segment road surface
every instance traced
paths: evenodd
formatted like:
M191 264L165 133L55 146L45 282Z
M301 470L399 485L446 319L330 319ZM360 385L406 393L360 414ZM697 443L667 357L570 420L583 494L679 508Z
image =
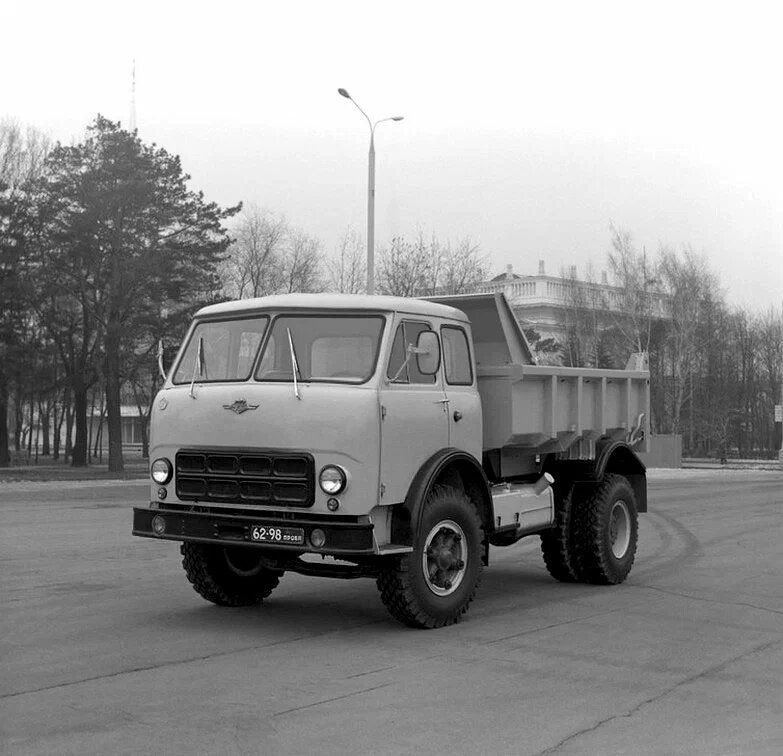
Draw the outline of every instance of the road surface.
M464 623L438 631L414 631L398 625L385 613L372 580L332 581L289 574L262 607L222 610L203 601L185 581L176 544L130 537L131 507L148 495L145 483L1 484L0 548L0 753L13 754L261 753L266 754L481 754L783 754L783 475L778 472L706 471L651 472L650 513L642 516L637 561L626 584L610 587L558 584L545 573L537 537L493 552L479 592Z

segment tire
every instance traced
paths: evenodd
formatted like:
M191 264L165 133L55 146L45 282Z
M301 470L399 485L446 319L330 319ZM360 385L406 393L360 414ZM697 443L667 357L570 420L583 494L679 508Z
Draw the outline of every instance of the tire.
M474 505L463 491L448 487L436 487L426 501L418 532L414 534L413 551L397 559L378 576L377 583L383 603L394 618L410 627L431 629L453 624L461 620L474 597L481 578L485 536L481 521Z
M272 590L278 585L282 573L271 570L263 566L262 556L257 549L242 547L226 547L184 542L181 547L182 563L189 581L193 587L203 598L219 606L247 606L256 605L271 594Z
M578 492L576 485L571 485L564 496L555 495L555 523L553 528L541 533L541 549L546 568L550 575L558 581L569 583L580 582L582 578L582 568L578 561L575 541L573 512L577 501Z
M574 535L575 551L584 581L595 584L619 584L625 580L634 562L638 536L638 517L634 493L626 478L616 474L607 474L602 482L594 490L591 497L579 505L573 514L575 527Z

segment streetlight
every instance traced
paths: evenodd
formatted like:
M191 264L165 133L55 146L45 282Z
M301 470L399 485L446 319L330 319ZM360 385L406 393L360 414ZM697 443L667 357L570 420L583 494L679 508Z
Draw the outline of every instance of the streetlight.
M364 111L344 88L338 88L338 93L352 102L367 120L370 130L370 140L368 160L368 201L367 224L367 294L374 295L374 215L375 193L375 161L374 132L378 124L387 121L402 121L404 117L400 116L383 118L373 123Z

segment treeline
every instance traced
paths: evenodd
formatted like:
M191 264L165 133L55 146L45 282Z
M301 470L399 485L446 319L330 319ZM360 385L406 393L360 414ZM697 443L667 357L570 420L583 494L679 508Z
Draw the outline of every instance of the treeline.
M132 439L147 453L146 422L161 379L157 368L160 344L168 367L194 311L206 303L278 293L328 291L363 294L366 280L366 250L363 239L349 231L329 254L318 240L272 211L253 206L221 208L190 187L179 158L98 115L78 145L51 144L39 131L0 121L0 465L38 455L67 458L75 467L87 464L108 443L108 464L114 472L123 469L121 407L135 407L140 437ZM651 374L652 426L655 433L682 433L686 455L773 457L780 445L773 417L774 405L780 402L783 328L778 312L757 314L728 306L716 276L693 250L661 249L652 257L636 247L629 233L613 229L607 282L577 280L575 271L561 279L565 305L564 337L543 339L531 329L527 332L541 360L575 366L624 367L631 353L648 352ZM486 257L472 240L445 241L420 233L412 239L398 237L379 247L376 262L376 293L406 296L471 292L490 276Z
M608 256L611 288L589 281L576 281L573 274L562 277L567 300L566 335L559 343L551 340L538 344L542 359L578 366L623 367L632 352L648 352L651 377L651 419L653 432L682 434L684 455L691 456L773 458L780 448L779 426L774 423L774 406L780 403L783 357L783 313L771 309L760 314L727 305L719 280L700 255L688 248L678 251L663 246L653 257L636 247L629 233L612 228L612 249Z
M325 254L319 241L291 225L283 216L251 205L241 212L232 226L233 239L222 272L226 295L235 298L247 298L279 293L325 291L355 294L366 293L367 253L364 239L348 230L332 254ZM400 296L421 296L438 292L458 294L469 291L488 276L488 265L478 246L468 238L453 243L420 233L413 241L399 236L378 248L376 268L376 293Z
M0 455L0 466L41 455L67 459L75 466L87 465L108 444L109 469L122 471L122 406L135 407L142 437L133 440L147 453L146 423L161 379L158 370L159 344L168 366L194 311L207 303L276 293L328 291L361 293L365 290L366 256L363 240L348 231L333 254L325 254L320 242L273 212L239 204L223 209L192 189L178 157L98 115L78 145L53 144L36 129L23 129L13 122L0 122ZM470 239L453 244L421 235L412 242L399 237L378 250L377 293L405 295L440 290L461 293L486 276L486 262Z

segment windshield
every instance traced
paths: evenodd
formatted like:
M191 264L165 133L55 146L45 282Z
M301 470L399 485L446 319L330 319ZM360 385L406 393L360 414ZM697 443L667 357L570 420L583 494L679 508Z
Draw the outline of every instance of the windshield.
M195 382L232 381L243 381L249 378L264 334L268 325L269 318L265 315L246 319L205 322L199 323L192 332L188 344L173 378L175 384L189 383L195 378ZM201 344L201 357L199 366L199 344Z
M367 381L372 375L375 369L384 322L384 318L377 316L298 316L278 316L274 322L256 373L256 379L263 381L293 381L292 351L298 368L297 380L360 383Z

